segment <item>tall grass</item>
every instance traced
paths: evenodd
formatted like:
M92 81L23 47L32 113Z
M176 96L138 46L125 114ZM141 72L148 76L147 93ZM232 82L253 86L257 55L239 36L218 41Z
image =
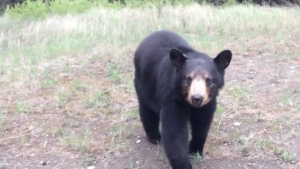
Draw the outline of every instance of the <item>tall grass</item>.
M216 48L210 42L218 37L220 41L230 41L230 37L258 36L262 33L271 34L278 37L278 30L285 28L282 32L295 32L300 26L300 22L298 22L298 17L300 13L297 8L276 8L245 6L240 5L231 7L218 8L193 4L185 7L179 6L175 7L167 6L163 7L160 11L156 8L140 9L133 9L125 8L118 10L100 7L94 8L83 14L68 14L63 16L57 15L50 16L44 19L33 20L9 19L9 17L4 17L0 18L0 34L1 56L0 70L5 71L12 70L21 70L32 64L36 64L46 59L54 59L62 54L71 53L75 54L86 51L90 48L98 46L103 54L108 53L116 53L123 46L132 47L146 35L155 30L164 29L168 29L183 33L186 38L196 45L200 45L204 48L208 47L207 50ZM218 50L224 46L217 46Z

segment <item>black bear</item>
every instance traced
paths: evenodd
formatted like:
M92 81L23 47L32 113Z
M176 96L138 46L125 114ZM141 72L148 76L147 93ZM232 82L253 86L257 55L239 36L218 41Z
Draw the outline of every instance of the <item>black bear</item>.
M134 83L139 105L139 114L148 140L153 144L162 143L172 169L193 169L190 161L189 154L198 153L202 156L204 146L217 104L217 98L219 90L224 86L224 78L225 70L231 62L232 54L230 50L224 50L218 54L214 59L203 53L199 52L192 48L185 39L173 32L165 30L160 30L151 34L142 41L138 47L134 55L134 62L135 72ZM191 128L191 142L188 141L188 122L190 122ZM159 122L161 118L162 132L159 132Z

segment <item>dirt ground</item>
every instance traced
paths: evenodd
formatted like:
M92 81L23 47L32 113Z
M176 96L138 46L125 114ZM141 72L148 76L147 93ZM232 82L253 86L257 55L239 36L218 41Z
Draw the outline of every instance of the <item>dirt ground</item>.
M299 109L300 101L300 42L296 36L283 44L272 37L258 38L265 39L258 43L255 38L246 40L240 39L226 46L233 51L233 60L226 73L226 84L224 90L219 97L219 106L223 108L216 113L204 150L205 155L202 160L196 157L192 160L194 169L300 169L300 113ZM4 102L11 105L15 97L22 97L26 100L29 96L46 104L50 109L41 109L37 107L28 112L28 116L17 114L7 114L6 121L1 125L5 127L0 135L0 169L33 169L37 168L50 169L79 169L83 168L110 169L159 169L170 168L162 147L150 144L146 141L144 132L137 114L137 101L135 95L131 87L128 98L120 104L121 109L129 109L136 114L119 122L112 121L120 116L119 112L110 111L120 109L108 108L107 116L91 114L88 109L83 116L80 111L70 113L67 107L56 109L53 104L54 96L50 94L42 94L50 91L43 89L19 91ZM53 126L71 128L75 131L82 132L78 126L89 126L91 140L87 149L80 151L69 146L61 145L65 142L58 140L58 135L64 135L57 131L48 130L49 126L42 125L49 120ZM87 83L92 84L91 91L97 85L96 81L103 77L103 61L98 60L88 62L75 73L66 75L64 81L60 83L66 87L70 84L67 80L77 77L85 79ZM126 56L126 63L120 74L133 76L132 56L133 48ZM106 135L110 130L104 130L109 123L112 127L118 125L126 128L130 128L130 132L122 130L126 134ZM3 111L14 112L12 106L6 107L2 105ZM109 116L113 120L103 123L101 119ZM74 94L70 99L79 100L80 96ZM2 91L2 95L11 95L10 91ZM74 108L83 109L74 102ZM88 77L87 73L93 73L94 77ZM105 111L107 107L103 106L99 108ZM59 69L56 74L64 74ZM27 121L32 125L24 125ZM111 141L120 137L119 141ZM26 131L21 134L17 131ZM117 149L112 151L112 147Z
M234 45L228 47L233 49L233 61L226 72L226 88L232 93L231 86L246 86L253 89L250 93L239 92L241 101L239 106L244 108L233 110L228 107L228 111L222 119L219 135L224 135L218 137L214 132L220 118L216 115L215 120L205 147L205 155L203 159L196 161L193 165L195 169L278 169L284 168L295 169L300 168L300 136L299 138L300 124L299 120L300 82L299 76L300 70L300 43L291 40L287 46L277 46L272 49L260 50L265 42L273 43L272 39L266 38L266 41L259 44L253 41L247 41L248 45L252 44L252 48L245 52L235 50ZM139 126L132 134L130 141L130 151L107 163L103 159L102 164L108 168L125 168L128 163L128 159L132 164L133 168L151 169L164 168L169 168L162 146L153 145L147 142L143 130ZM262 137L273 137L275 141L273 143L261 143L264 145L255 146L242 150L239 146L244 144L241 138L232 140L229 135L234 134L248 136L248 142L252 138L264 142ZM292 92L291 98L295 98L295 114L291 116L288 113L292 110L285 107L284 109L274 108L281 105L280 95L284 93L285 88ZM281 146L297 154L295 158L289 163L284 163L272 149L277 146ZM231 104L231 101L225 99L220 96L220 105ZM281 139L285 133L289 133L290 130L295 130L295 133L285 139ZM294 53L295 57L284 60L279 56L290 55ZM268 126L268 123L276 118L275 127ZM290 121L286 123L283 119L291 117ZM251 101L251 97L255 97L258 102ZM235 122L240 122L240 125L234 125ZM282 129L276 131L277 126Z

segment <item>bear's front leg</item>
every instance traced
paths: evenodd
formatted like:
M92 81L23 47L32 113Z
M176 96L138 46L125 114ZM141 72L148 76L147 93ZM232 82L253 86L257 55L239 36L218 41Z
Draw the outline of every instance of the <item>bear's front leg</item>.
M201 157L202 155L203 157L203 150L207 137L213 118L215 109L216 109L216 103L213 99L210 103L199 109L196 109L192 110L190 118L191 126L192 130L191 132L192 138L190 142L190 154L194 154L199 153Z
M190 164L188 142L188 131L187 124L189 117L189 111L182 107L176 104L168 104L162 108L162 137L164 149L169 161L172 168L173 169L192 169L192 165Z

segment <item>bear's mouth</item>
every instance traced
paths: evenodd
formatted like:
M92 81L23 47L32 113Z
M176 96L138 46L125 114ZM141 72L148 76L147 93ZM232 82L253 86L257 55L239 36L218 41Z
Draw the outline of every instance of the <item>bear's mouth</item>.
M193 106L197 108L201 107L201 104L193 104Z

